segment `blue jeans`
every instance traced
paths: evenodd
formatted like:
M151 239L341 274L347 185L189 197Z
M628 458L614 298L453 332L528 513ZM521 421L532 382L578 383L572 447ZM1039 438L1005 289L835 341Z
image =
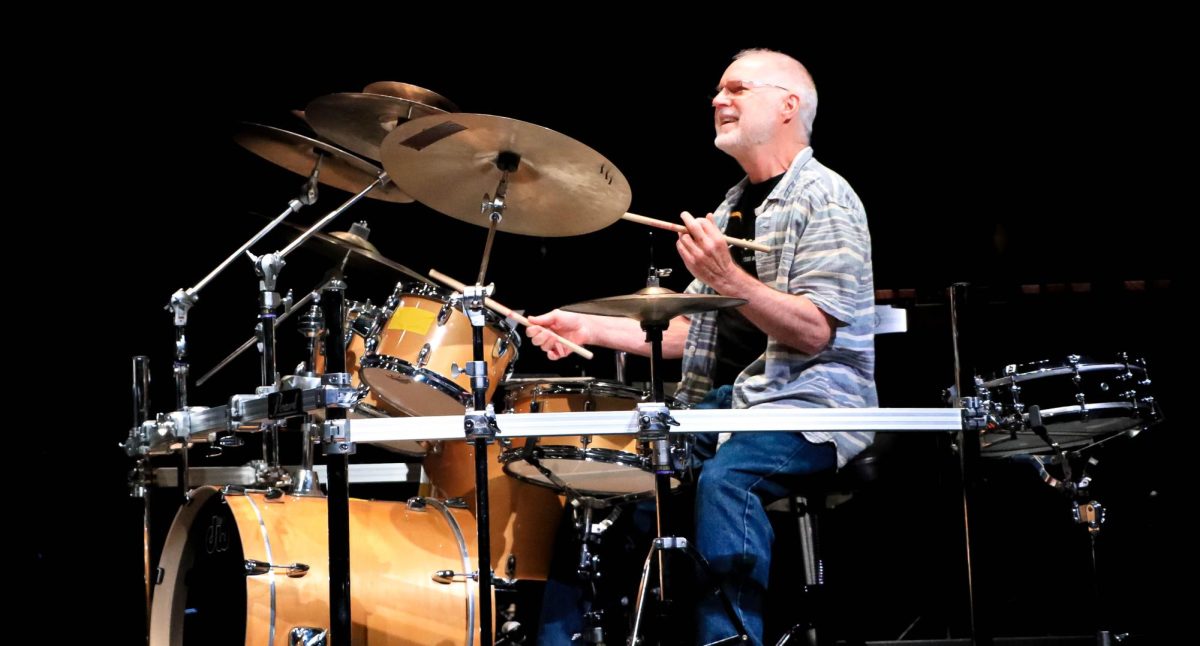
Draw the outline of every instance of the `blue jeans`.
M764 598L769 576L773 531L764 506L788 495L807 476L836 468L836 450L832 443L812 444L799 433L767 432L737 432L710 458L704 461L697 486L695 516L695 545L710 564L713 574L734 606L755 645L762 644ZM710 583L706 582L697 605L697 643L706 644L736 635L737 631ZM716 438L698 439L696 453L703 457Z

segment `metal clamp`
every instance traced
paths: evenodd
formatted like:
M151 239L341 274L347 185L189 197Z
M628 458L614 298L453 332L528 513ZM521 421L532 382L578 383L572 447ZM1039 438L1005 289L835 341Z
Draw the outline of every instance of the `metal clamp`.
M667 439L669 432L669 426L680 426L679 422L672 417L666 404L661 402L644 402L637 405L637 418L639 429L638 437L642 440L656 440Z
M490 443L499 431L493 405L489 403L484 411L467 411L464 420L464 428L467 439L485 438Z
M334 377L334 380L324 380L324 405L328 407L349 409L359 404L369 391L366 387L353 387L350 374L346 373L333 373L322 378ZM346 379L341 380L342 376Z
M356 448L350 437L350 425L348 419L335 419L333 420L325 420L322 426L322 440L324 447L324 452L328 455L348 455L356 453Z
M485 361L471 361L467 363L464 373L469 377L471 384L471 390L481 389L486 391L489 385L487 370Z
M963 411L963 424L965 429L969 431L980 431L986 429L988 422L988 415L986 402L978 397L962 397L960 400L960 405Z
M1099 502L1094 501L1078 504L1072 511L1075 522L1081 524L1086 524L1090 534L1094 534L1098 533L1106 519L1106 514L1105 510Z

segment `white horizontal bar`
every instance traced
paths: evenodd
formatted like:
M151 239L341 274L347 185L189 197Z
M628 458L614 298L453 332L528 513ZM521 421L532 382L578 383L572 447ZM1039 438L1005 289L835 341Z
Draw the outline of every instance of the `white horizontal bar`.
M834 432L867 431L954 432L962 430L962 410L954 408L760 408L732 410L673 410L670 415L681 424L670 428L672 433L734 432L744 431L817 431ZM501 414L496 417L500 437L595 435L636 433L638 428L636 411L611 411L607 412L586 412ZM442 440L461 439L465 436L463 416L427 416L421 417L355 419L350 422L350 440L356 443L371 443L410 440Z
M380 463L376 464L349 464L349 483L354 484L396 482L420 482L421 465L417 463ZM245 466L229 466L225 467L189 467L189 476L190 486L217 485L249 485L254 483L255 471L253 467ZM156 486L165 487L176 487L178 482L178 469L163 467L155 469L154 480ZM314 469L323 483L327 481L326 465L315 465ZM285 469L293 474L297 472L299 466L290 466Z

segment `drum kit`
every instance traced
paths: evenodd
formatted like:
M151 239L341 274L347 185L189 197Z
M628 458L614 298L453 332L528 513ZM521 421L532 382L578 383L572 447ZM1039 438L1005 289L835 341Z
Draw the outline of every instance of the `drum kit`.
M514 325L528 321L491 299L484 281L496 231L545 237L582 235L608 226L627 213L630 185L615 166L592 149L555 131L505 117L463 113L438 94L404 83L380 82L358 92L320 96L299 113L317 134L316 138L261 124L243 123L233 141L265 160L308 178L301 196L198 284L173 294L169 305L176 327L176 411L152 418L145 398L149 379L144 357L135 361L136 426L125 446L139 461L130 481L148 500L152 455L178 455L181 482L188 483L187 447L202 441L225 447L241 443L234 431L262 432L267 468L259 469L255 485L193 488L171 527L157 574L157 599L149 605L151 644L191 641L321 643L327 634L338 642L337 605L343 603L353 639L491 643L491 630L480 630L480 617L492 618L492 580L546 579L555 529L567 498L586 501L589 509L653 494L656 484L645 440L633 435L590 435L498 443L486 430L497 426L490 401L504 400L507 412L634 411L640 402L663 401L661 384L650 393L622 384L583 379L512 379L521 343ZM253 257L260 287L258 326L254 337L198 381L202 384L244 350L258 344L263 381L254 396L235 396L228 407L188 406L187 313L209 281L280 223L301 231L282 251ZM351 570L336 573L339 532L332 519L340 485L331 481L328 499L317 488L311 447L322 442L331 458L354 452L338 420L459 415L474 410L477 425L459 441L395 441L384 445L421 460L434 495L401 503L349 500L345 537ZM328 234L320 230L363 197L399 204L418 201L444 214L489 229L476 283L468 286L431 270L447 288L379 253L364 223ZM741 302L717 297L674 294L657 287L655 293L597 310L662 325L675 315ZM275 292L286 256L304 243L339 260L319 287L295 304ZM388 268L403 277L380 305L343 299L342 271L350 263ZM274 329L295 313L308 342L306 361L294 376L277 374ZM283 220L316 200L319 184L348 191L355 196L306 230ZM307 415L299 475L278 464L279 432L288 416ZM355 580L354 598L336 599L337 579ZM447 584L466 578L480 581L478 595ZM410 576L401 570L436 564L434 575ZM669 488L681 485L678 474L667 474ZM590 351L561 340L589 359ZM660 432L664 453L673 450Z
M662 333L673 317L744 304L740 299L674 292L658 285L661 272L651 267L646 289L566 306L568 310L637 320L652 346L650 388L584 378L514 378L525 318L493 300L485 279L496 231L545 237L586 235L623 218L669 229L677 226L627 213L632 191L621 171L592 149L553 130L505 117L460 113L454 104L428 89L382 81L357 92L322 96L301 113L319 139L261 124L242 124L234 141L263 159L308 178L301 196L198 284L172 294L169 307L176 327L175 411L151 416L145 395L149 379L144 357L135 359L135 424L124 447L137 462L130 479L135 493L148 500L152 456L179 456L181 483L188 483L187 447L196 443L236 446L238 431L262 432L268 465L255 485L193 488L172 524L156 575L146 569L151 644L249 643L493 643L493 594L513 581L547 579L555 529L568 499L585 510L581 560L586 561L594 511L619 502L662 496L685 484L683 447L671 427L796 431L807 427L961 431L964 417L956 409L881 409L874 420L831 411L784 415L768 411L753 420L703 416L731 411L691 411L665 394L661 368ZM1085 447L1157 416L1142 362L1089 363L1074 357L1064 365L1011 366L1002 377L976 381L985 455L1006 456ZM280 222L303 232L283 250L254 257L260 295L256 335L214 370L254 344L261 350L262 383L254 395L235 395L225 407L189 406L186 328L189 311L204 286ZM417 201L445 215L489 229L476 281L466 285L434 270L424 275L382 255L361 223L342 233L321 230L362 197L398 204ZM386 421L412 430L377 442L421 461L432 491L403 503L346 499L347 461L360 435ZM315 245L339 259L320 286L294 305L275 291L286 255L303 244ZM344 299L346 264L389 269L403 277L381 304ZM297 374L280 376L275 369L275 327L295 313L308 342L307 359ZM667 536L659 503L659 530L643 573L632 637L636 641L652 556L659 554L660 598L665 594L664 549L692 553L685 538ZM354 195L306 230L283 220L315 202L319 183ZM279 433L296 417L302 418L304 458L298 475L278 464ZM313 447L320 444L329 460L328 499L322 495L313 475ZM1030 406L1061 396L1050 409ZM589 351L561 340L584 357Z

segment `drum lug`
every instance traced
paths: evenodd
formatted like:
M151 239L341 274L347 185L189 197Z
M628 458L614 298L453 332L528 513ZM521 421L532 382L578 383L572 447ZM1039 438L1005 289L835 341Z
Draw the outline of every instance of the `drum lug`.
M421 349L417 357L416 366L419 369L424 367L428 360L428 356L431 351L431 347L429 343L425 343Z
M288 646L326 646L328 643L327 638L328 634L326 629L322 628L308 627L294 627L289 631L288 640Z
M248 558L244 562L245 572L247 576L255 576L265 574L273 570L283 570L286 575L290 578L300 578L306 576L311 566L302 563L280 564L273 564Z
M457 573L452 570L438 570L433 573L431 577L434 582L442 584L449 584L458 581L465 581L467 580L478 581L478 571L474 571L470 573Z
M409 511L425 511L427 506L427 502L425 498L419 496L410 498L406 502L406 506Z
M443 305L439 311L437 318L437 323L439 327L444 326L447 322L451 314L457 307L455 300L448 300Z

